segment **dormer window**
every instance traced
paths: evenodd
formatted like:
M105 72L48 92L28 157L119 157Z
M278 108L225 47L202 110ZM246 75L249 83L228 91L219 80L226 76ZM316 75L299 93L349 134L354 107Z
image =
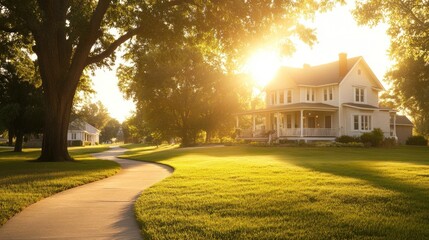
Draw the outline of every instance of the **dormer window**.
M285 97L284 92L285 91L280 91L279 96L279 102L280 104L284 104L284 102L285 98L283 97Z
M333 88L331 87L326 87L328 88L324 88L323 91L324 97L324 101L333 100Z
M270 105L275 105L276 103L276 92L274 91L273 90L270 94Z
M292 103L292 91L293 90L290 89L286 90L286 103Z
M312 88L306 88L306 101L313 102L315 99L314 93L314 89Z
M354 98L355 102L362 103L366 102L365 101L365 88L359 87L355 87L354 90Z

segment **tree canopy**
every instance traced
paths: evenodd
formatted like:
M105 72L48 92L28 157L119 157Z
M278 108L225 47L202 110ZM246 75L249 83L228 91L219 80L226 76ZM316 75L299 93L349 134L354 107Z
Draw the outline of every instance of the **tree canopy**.
M121 85L122 89L130 95L137 104L138 113L151 131L160 133L162 138L166 139L180 137L184 146L194 144L198 133L203 130L209 135L227 125L232 126L231 114L239 110L240 94L246 88L240 87L241 82L223 72L219 65L215 64L202 53L200 49L194 46L177 45L176 47L166 46L151 47L144 55L139 56L135 66L122 68ZM127 76L128 72L135 72L135 75Z
M22 152L23 140L25 134L38 133L42 132L43 118L43 111L42 88L37 86L37 76L32 69L34 69L34 64L27 56L22 49L10 47L11 48L4 48L0 55L0 131L7 129L9 137L9 144L12 144L12 139L16 137L14 152Z
M115 58L114 52L117 48L136 35L140 36L128 43L132 45L145 45L150 42L168 41L172 42L192 36L205 46L216 46L216 54L223 61L234 64L234 56L242 55L244 49L263 40L277 39L278 35L283 36L293 33L311 44L315 39L312 30L304 27L298 22L301 16L311 16L316 10L332 6L332 1L318 1L314 0L296 1L234 0L211 1L199 0L168 0L144 1L126 0L122 1L104 0L82 2L77 0L48 0L44 1L28 0L0 0L0 30L11 35L17 34L28 38L36 55L44 92L45 112L44 134L42 152L39 161L67 161L72 160L68 153L66 139L74 95L84 72L103 65L110 66ZM282 43L289 47L292 40L285 38Z
M96 101L98 102L92 103L88 102L84 103L80 109L76 109L74 113L72 118L76 119L77 118L86 121L86 122L100 130L104 128L111 119L111 118L107 109L100 101Z
M392 90L386 96L397 106L406 113L411 116L418 132L424 135L429 135L429 106L428 102L429 96L428 86L429 66L429 3L424 0L415 1L407 0L390 0L386 1L376 0L357 1L356 8L354 14L359 23L373 26L380 23L386 23L389 27L387 32L391 39L391 43L389 51L391 57L395 60L395 64L385 76L386 80L392 85Z

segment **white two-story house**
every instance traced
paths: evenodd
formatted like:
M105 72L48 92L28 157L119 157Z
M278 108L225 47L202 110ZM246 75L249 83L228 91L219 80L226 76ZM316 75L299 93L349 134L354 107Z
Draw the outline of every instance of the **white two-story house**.
M305 65L301 68L283 67L265 89L266 99L264 108L251 110L237 114L238 138L244 139L263 140L268 138L269 133L278 139L297 140L333 140L337 137L343 135L356 136L371 131L375 128L380 128L384 133L386 137L396 137L395 123L391 127L391 121L395 122L396 112L391 109L379 107L379 92L385 89L362 57L347 58L346 53L340 53L338 61L316 66Z
M79 119L76 119L70 123L69 126L67 136L67 141L69 146L77 146L94 145L99 144L99 139L100 133L101 131L84 121Z

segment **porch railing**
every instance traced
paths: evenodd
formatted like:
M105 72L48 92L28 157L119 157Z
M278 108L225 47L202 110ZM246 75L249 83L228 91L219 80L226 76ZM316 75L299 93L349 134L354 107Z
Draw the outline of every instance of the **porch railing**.
M338 131L337 129L329 128L303 128L303 136L306 137L333 137L337 136ZM243 138L248 138L267 137L264 130L258 130L254 131L251 129L242 129L240 133L240 137ZM293 128L289 129L285 128L280 128L279 131L279 136L284 137L297 137L301 136L301 129L299 128Z
M303 136L309 136L313 137L320 136L337 136L337 129L327 128L303 128ZM280 130L280 136L301 136L301 130L300 128L296 128L288 129L283 128L281 129Z

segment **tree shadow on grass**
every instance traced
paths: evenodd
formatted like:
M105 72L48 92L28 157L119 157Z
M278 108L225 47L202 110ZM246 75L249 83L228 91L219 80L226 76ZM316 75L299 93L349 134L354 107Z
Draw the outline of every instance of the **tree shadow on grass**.
M381 213L383 215L387 215L392 214L397 216L401 216L403 220L407 219L412 222L404 222L401 230L393 229L393 232L397 231L401 235L411 234L417 238L413 239L423 239L429 236L428 225L429 227L429 185L423 185L429 182L429 175L406 172L408 180L420 177L422 181L418 182L423 184L414 183L391 176L387 175L382 170L371 167L372 162L356 161L357 162L349 161L346 163L342 163L310 161L293 161L287 160L297 166L317 172L330 174L336 176L356 179L365 181L368 184L377 188L391 191L398 195L392 197L388 195L384 196L373 195L368 202L360 198L364 196L356 192L344 197L345 204L360 204L360 202L367 204L378 204L389 210ZM379 224L383 227L385 232L389 227L384 223ZM364 189L360 190L357 186L356 191L365 191ZM401 171L400 168L395 170ZM426 226L423 228L420 226ZM417 176L412 176L414 174Z
M386 161L412 163L429 166L429 148L396 148L392 149L380 148L339 148L317 147L266 147L230 146L219 148L194 148L190 149L186 148L174 148L164 147L166 148L140 150L138 149L128 151L120 157L126 156L131 159L141 160L153 162L166 161L178 157L189 155L189 154L216 157L236 157L273 156L279 159L290 159L299 161L316 160L321 162L326 161L336 161L344 163L352 161Z

